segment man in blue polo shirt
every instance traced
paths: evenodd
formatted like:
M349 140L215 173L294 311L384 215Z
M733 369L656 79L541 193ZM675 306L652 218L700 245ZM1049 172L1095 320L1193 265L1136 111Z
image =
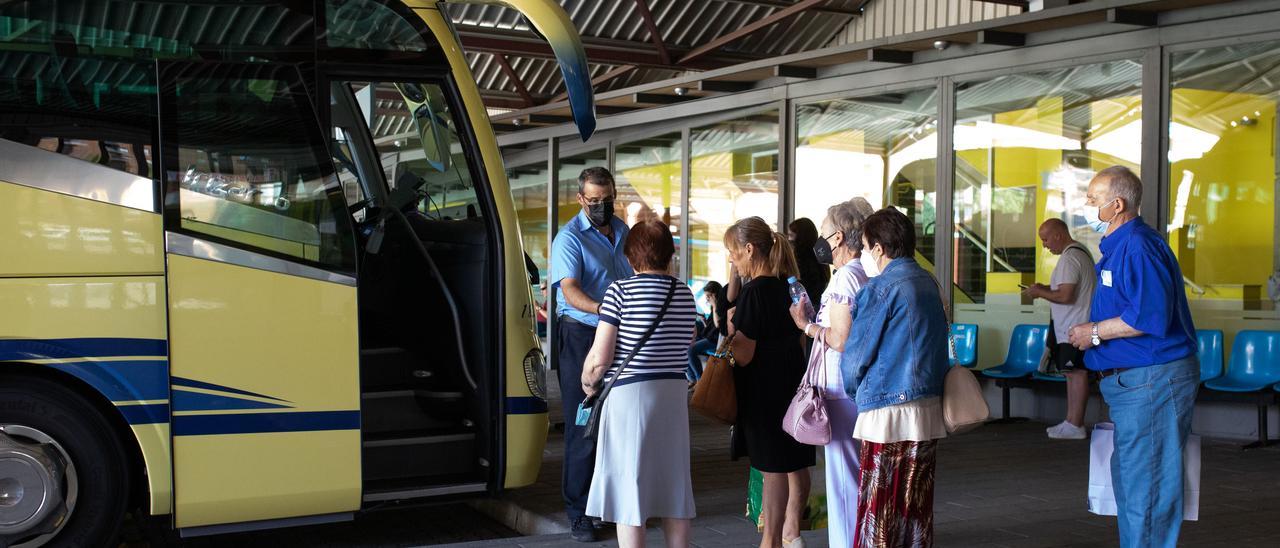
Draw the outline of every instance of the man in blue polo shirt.
M584 514L595 465L595 439L584 439L582 428L575 423L577 408L586 396L580 383L584 360L594 341L600 304L606 290L614 281L632 276L634 272L623 252L628 229L624 222L614 216L616 186L611 172L598 166L584 170L579 176L577 198L582 210L559 231L552 245L549 283L557 288L558 340L558 372L565 423L565 459L562 477L562 489L573 540L593 543L597 537L591 518Z
M1069 335L1071 344L1087 352L1087 367L1102 374L1100 388L1115 425L1115 446L1111 462L1112 480L1117 505L1120 538L1122 547L1175 547L1183 517L1183 449L1190 429L1199 376L1196 339L1178 262L1162 235L1147 225L1138 214L1143 184L1133 172L1121 165L1101 170L1088 185L1086 218L1094 229L1105 234L1099 246L1103 256L1096 266L1098 276L1090 311L1090 322L1072 326Z

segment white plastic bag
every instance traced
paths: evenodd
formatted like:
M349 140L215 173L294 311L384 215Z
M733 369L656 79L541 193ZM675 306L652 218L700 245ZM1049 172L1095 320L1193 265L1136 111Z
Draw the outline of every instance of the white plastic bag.
M1110 462L1114 447L1114 423L1098 423L1094 428L1091 439L1088 496L1088 510L1095 515L1114 516L1118 514L1112 483ZM1199 435L1189 434L1184 449L1184 521L1197 521L1200 491L1201 441Z

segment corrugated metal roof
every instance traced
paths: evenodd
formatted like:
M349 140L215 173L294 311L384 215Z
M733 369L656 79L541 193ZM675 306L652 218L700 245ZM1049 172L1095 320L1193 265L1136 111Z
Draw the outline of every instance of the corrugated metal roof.
M785 8L791 2L736 0L648 0L647 4L666 48L685 50L697 47ZM817 9L803 12L723 46L718 52L748 57L764 58L820 48L827 44L855 17L854 11L860 0L830 0ZM594 38L622 42L634 42L638 48L654 49L635 0L560 0L586 42ZM449 4L447 9L458 30L498 29L532 34L527 23L516 11L496 5ZM559 71L554 60L506 54L510 63L532 96L549 97L564 91ZM490 52L472 52L467 56L481 90L490 90L503 94L514 94L516 90ZM623 88L675 76L679 70L642 67L598 87L597 91ZM593 78L615 69L616 65L592 63Z

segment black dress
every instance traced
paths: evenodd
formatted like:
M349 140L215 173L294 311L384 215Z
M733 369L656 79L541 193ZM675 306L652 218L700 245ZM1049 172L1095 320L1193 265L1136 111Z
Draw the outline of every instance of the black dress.
M736 331L757 342L753 360L733 369L738 401L737 427L745 439L747 452L752 466L762 472L781 473L793 472L815 465L815 450L813 446L798 443L782 429L783 418L804 374L806 363L800 340L801 334L790 317L789 308L791 302L786 282L776 277L761 276L744 284L737 299L733 320Z

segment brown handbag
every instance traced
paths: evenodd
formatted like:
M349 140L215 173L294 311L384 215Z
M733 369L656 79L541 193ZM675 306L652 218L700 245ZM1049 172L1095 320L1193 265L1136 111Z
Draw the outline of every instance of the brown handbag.
M729 336L714 355L708 358L701 379L697 382L690 404L691 408L704 416L721 423L731 425L735 423L737 414L737 400L732 369L733 359L731 347L733 336Z

